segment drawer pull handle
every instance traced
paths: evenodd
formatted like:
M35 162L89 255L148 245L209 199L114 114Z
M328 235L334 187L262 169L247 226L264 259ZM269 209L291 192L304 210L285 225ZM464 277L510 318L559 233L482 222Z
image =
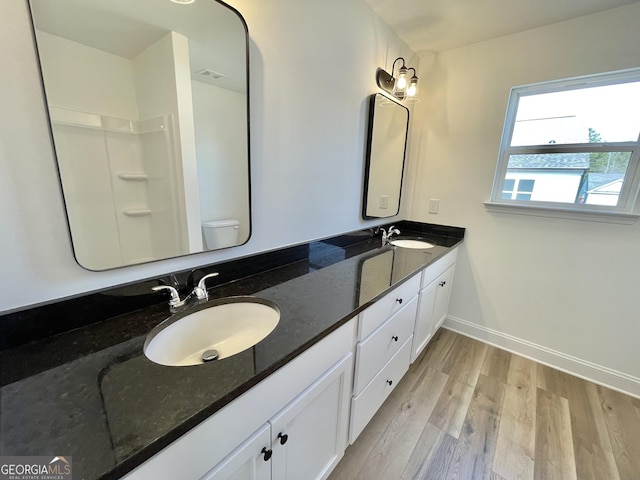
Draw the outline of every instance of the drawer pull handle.
M393 381L391 380L387 380L387 384L391 386L393 383Z
M279 433L277 437L280 441L280 444L283 445L288 441L288 434Z
M446 281L443 281L439 283L439 286L444 287L442 286L446 285Z
M264 461L269 461L272 456L273 451L271 450L273 449L266 449L268 448L264 447L263 448L261 451L262 454L264 454L264 458L263 456Z
M396 301L397 302L400 304L402 304L403 300L402 298L397 298Z
M399 338L398 336L392 336L392 339L396 342L398 342Z

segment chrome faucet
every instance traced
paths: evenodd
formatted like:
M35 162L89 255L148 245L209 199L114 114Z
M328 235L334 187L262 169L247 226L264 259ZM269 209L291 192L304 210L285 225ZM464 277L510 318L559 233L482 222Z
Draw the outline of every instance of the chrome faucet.
M165 290L169 291L170 296L169 303L170 312L174 313L180 308L184 306L186 302L189 297L187 297L183 300L181 300L178 290L174 287L165 285L153 287L152 288L153 291L160 291Z
M208 292L206 288L206 280L213 277L218 276L218 272L215 273L207 274L200 279L197 285L194 289L192 293L199 301L204 301L208 300Z
M175 313L192 301L197 302L208 301L208 293L206 287L206 280L213 277L218 276L218 273L212 273L202 277L195 288L182 300L180 299L180 295L178 291L175 287L166 285L157 286L152 288L153 291L160 291L167 290L170 296L169 303L169 308L171 313Z
M400 231L392 225L392 226L389 227L387 231L383 228L381 228L382 234L382 244L385 245L389 243L391 239L392 235L399 235Z

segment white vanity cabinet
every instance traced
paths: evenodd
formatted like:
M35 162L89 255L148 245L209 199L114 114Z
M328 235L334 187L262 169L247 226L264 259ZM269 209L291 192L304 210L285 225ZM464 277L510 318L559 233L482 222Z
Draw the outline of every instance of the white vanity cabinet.
M349 407L353 363L351 354L349 354L280 412L270 420L273 455L271 460L272 464L272 479L277 480L297 480L301 479L318 480L325 479L341 459L346 447Z
M352 355L348 354L320 378L310 386L223 460L211 471L204 476L201 480L296 480L300 479L319 480L325 479L341 458L346 447L348 406L352 365Z
M348 442L353 443L407 371L410 364L425 347L446 316L457 253L454 249L418 274L410 278L378 300L368 308L263 380L125 476L125 480L325 480L342 457Z
M349 442L353 443L376 412L409 368L414 325L418 302L421 275L419 273L398 287L360 314L354 380L354 384L349 433Z
M125 476L125 480L237 480L298 479L319 480L326 478L341 458L346 447L353 371L353 347L356 334L356 319L352 319L246 392Z
M415 322L413 344L411 354L412 363L424 349L433 335L442 324L446 317L449 302L457 255L456 248L425 269L422 274L421 288L419 296L418 309Z
M271 432L269 424L265 424L247 440L238 447L216 466L213 470L204 476L201 480L271 480L271 465L270 460L272 455L270 434Z

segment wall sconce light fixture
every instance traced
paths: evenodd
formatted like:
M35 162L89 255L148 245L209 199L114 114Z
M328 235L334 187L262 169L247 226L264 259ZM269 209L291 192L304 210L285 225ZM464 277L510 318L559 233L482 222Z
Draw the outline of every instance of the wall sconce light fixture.
M378 68L376 75L376 80L379 87L392 95L401 101L407 99L416 97L418 92L418 79L415 68L406 66L404 58L399 57L393 62L391 75L382 68ZM397 79L394 75L396 63L400 61L403 62L398 70ZM409 70L413 71L413 75L408 79Z

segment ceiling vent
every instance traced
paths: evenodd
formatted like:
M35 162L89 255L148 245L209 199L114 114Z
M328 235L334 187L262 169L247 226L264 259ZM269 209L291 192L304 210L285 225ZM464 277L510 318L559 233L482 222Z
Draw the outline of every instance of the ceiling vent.
M196 74L195 75L203 79L214 80L220 79L221 78L226 77L226 75L208 68L204 68L194 73Z

